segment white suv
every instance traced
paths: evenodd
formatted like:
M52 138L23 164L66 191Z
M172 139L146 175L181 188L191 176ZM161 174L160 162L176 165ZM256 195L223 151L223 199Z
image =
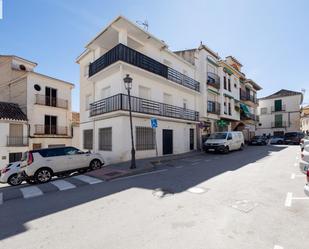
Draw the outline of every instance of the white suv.
M24 159L21 165L21 173L23 177L25 177L26 181L30 183L44 183L50 181L53 176L62 176L67 175L73 172L78 171L82 173L88 170L93 170L101 168L104 164L104 160L100 154L96 153L85 152L81 151L76 148L72 147L58 147L56 148L50 148L37 150L33 150L25 153Z

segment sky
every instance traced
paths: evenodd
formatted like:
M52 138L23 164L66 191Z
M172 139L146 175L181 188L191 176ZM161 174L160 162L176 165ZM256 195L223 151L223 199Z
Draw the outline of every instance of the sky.
M283 88L298 91L306 89L304 104L309 104L309 84L308 80L309 64L309 14L309 1L305 0L230 0L158 0L154 1L140 0L121 0L115 1L91 0L3 0L3 17L0 21L0 54L13 54L38 63L36 71L40 73L49 75L76 84L72 94L72 107L73 111L79 111L79 68L76 59L83 51L86 44L90 40L116 17L121 14L134 22L147 20L149 24L149 32L167 43L172 51L199 47L200 40L223 58L229 55L236 57L243 65L243 71L247 77L252 79L264 88L257 95L262 97L273 93Z

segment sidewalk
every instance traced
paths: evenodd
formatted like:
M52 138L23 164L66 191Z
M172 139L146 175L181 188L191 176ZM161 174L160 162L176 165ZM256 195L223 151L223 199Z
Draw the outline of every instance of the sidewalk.
M174 155L170 155L141 159L136 159L136 169L130 169L130 165L131 161L122 162L108 165L98 170L87 172L86 175L98 178L106 181L121 177L140 174L158 169L160 167L160 163L168 162L169 161L182 159L195 156L200 154L203 152L197 151L190 152Z

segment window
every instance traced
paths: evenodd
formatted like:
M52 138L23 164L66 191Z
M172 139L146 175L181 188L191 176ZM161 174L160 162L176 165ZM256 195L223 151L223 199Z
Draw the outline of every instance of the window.
M45 119L44 134L57 134L57 117L55 116L45 115Z
M231 108L231 103L228 103L228 114L231 115L232 115Z
M66 155L65 154L64 148L55 148L57 149L52 149L46 150L47 157L62 156Z
M188 105L188 101L185 99L183 99L183 108L186 109L187 109Z
M85 100L85 109L86 111L90 109L91 97L90 93L89 95L86 95Z
M232 140L232 135L233 134L229 133L228 134L227 140Z
M262 115L263 114L267 114L267 107L262 108L260 110Z
M90 150L93 149L93 130L91 129L87 129L89 130L84 130L83 133L83 148L86 149Z
M112 127L107 127L109 128L100 128L99 131L99 150L106 151L112 151Z
M224 114L227 114L227 106L225 101L224 104Z
M214 112L215 110L215 103L211 101L208 101L207 106L207 111L210 112Z
M151 150L155 149L155 129L147 127L136 127L136 150Z
M101 98L104 99L110 97L110 86L106 87L102 89L101 90Z
M231 81L229 77L228 82L228 90L231 91Z
M147 99L151 99L150 88L145 87L143 86L139 86L139 97L142 98Z
M57 89L52 88L48 87L45 87L45 104L48 106L52 106L56 107L57 105Z
M73 147L68 147L64 148L64 151L65 155L74 155L78 154L79 150Z
M19 152L15 153L9 153L9 160L10 164L12 162L20 161L22 157L22 152Z
M226 76L224 76L224 89L228 89L227 88Z

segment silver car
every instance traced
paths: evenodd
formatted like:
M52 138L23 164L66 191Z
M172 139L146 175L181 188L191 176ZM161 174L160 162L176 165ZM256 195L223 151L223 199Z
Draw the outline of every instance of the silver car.
M11 185L12 186L16 186L21 184L23 180L23 178L19 175L21 161L17 161L17 162L10 163L0 171L0 182L3 183L7 183Z

